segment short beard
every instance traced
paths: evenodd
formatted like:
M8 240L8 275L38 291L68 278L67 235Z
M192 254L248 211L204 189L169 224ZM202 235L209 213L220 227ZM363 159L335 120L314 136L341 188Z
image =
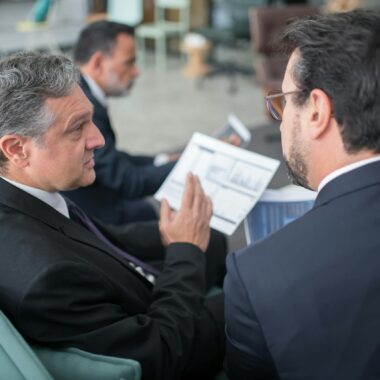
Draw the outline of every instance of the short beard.
M120 83L120 79L118 77L115 73L111 72L108 76L107 83L107 87L105 91L106 95L112 97L121 97L128 96L130 93L134 85L135 80L131 80L128 84L129 85L124 85Z
M308 182L308 168L306 162L306 153L302 143L299 138L300 134L300 129L299 119L296 119L294 127L292 133L292 141L290 149L289 158L283 157L287 168L289 178L293 184L301 186L307 189L312 190Z
M304 188L312 190L312 189L309 184L307 178L307 172L308 174L307 168L304 161L302 159L296 158L291 159L288 161L284 156L285 163L287 168L288 176L288 177L293 184L296 185L304 187Z

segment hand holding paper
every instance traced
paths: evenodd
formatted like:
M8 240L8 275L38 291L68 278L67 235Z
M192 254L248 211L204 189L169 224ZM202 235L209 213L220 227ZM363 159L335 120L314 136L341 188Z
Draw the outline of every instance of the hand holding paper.
M211 199L205 195L199 181L198 177L189 173L187 176L180 209L177 212L170 209L168 202L163 198L161 208L160 223L159 225L162 238L165 245L177 242L184 242L191 243L197 246L205 253L208 245L210 234L210 229L209 225L212 212L212 206Z
M155 195L157 200L167 199L173 209L179 209L187 173L191 172L197 175L201 181L204 192L211 197L213 205L213 215L210 222L211 227L226 234L231 235L235 230L260 197L270 181L279 164L278 161L222 142L199 133L195 133L186 148L176 165Z

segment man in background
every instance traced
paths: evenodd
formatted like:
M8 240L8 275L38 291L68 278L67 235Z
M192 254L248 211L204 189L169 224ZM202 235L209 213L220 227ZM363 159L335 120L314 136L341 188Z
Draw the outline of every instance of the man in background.
M319 191L313 210L259 243L229 256L227 260L227 276L225 280L227 349L226 363L229 380L258 379L340 379L351 380L380 378L380 254L380 14L373 12L357 11L345 13L326 15L294 22L288 26L281 40L290 57L284 77L281 93L267 95L268 107L277 120L281 120L282 149L291 176L296 184Z
M151 205L141 198L154 194L175 164L174 158L167 155L151 156L142 156L132 155L117 149L115 135L108 112L108 96L123 96L128 94L140 72L136 64L134 29L126 25L108 21L101 21L90 24L82 31L74 49L74 59L81 72L80 86L94 107L93 121L105 138L105 146L95 151L96 167L96 179L93 184L85 188L81 188L65 194L76 202L90 215L108 223L118 225L134 221L156 219L157 217Z

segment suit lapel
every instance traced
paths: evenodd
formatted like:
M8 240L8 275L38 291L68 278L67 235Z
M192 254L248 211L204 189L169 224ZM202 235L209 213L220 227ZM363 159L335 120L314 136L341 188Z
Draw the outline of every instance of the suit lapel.
M83 91L94 107L94 115L93 120L102 133L106 139L107 144L111 143L115 145L116 139L113 129L112 129L108 113L107 108L102 105L96 98L93 94L88 84L85 79L81 75L80 84ZM95 151L95 155L100 151L104 150L104 147Z
M92 93L90 88L88 84L81 74L80 81L80 86L87 97L91 102L94 106L95 110L99 111L99 115L105 118L109 121L108 113L106 107L103 106Z
M47 204L27 193L12 185L0 178L0 204L4 205L43 223L49 227L62 233L72 240L92 247L103 252L112 257L128 269L134 272L134 270L129 266L128 262L124 260L91 232L81 225L66 217Z

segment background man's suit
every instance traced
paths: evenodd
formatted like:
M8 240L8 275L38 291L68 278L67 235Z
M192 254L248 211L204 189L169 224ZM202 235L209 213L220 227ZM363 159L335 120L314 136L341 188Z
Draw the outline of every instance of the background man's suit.
M107 223L121 225L132 221L147 220L157 218L151 206L145 200L132 200L132 198L141 198L155 193L175 164L174 162L159 166L153 165L154 157L148 156L136 156L117 150L115 134L112 128L107 110L93 95L88 85L82 77L80 84L85 94L94 106L93 122L99 128L105 139L105 146L95 151L95 162L96 180L92 185L64 193L80 206L86 213Z
M314 208L303 217L261 242L229 256L227 260L227 275L225 284L227 335L227 361L228 373L231 380L279 378L284 379L351 380L380 378L380 162L375 162L346 173L329 182L319 193Z
M97 222L98 228L114 243L122 247L132 255L149 262L164 261L163 269L154 287L85 227L64 216L43 202L6 182L0 178L0 306L25 337L31 341L60 346L74 346L92 352L108 355L134 358L142 364L143 379L177 379L179 373L191 363L194 367L222 361L223 352L215 349L224 327L222 297L214 297L204 303L205 281L205 255L194 245L183 243L172 244L164 254L157 225L147 223L125 227L107 227ZM210 248L224 262L224 239L215 239ZM197 379L197 373L186 369L186 373Z

